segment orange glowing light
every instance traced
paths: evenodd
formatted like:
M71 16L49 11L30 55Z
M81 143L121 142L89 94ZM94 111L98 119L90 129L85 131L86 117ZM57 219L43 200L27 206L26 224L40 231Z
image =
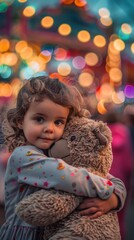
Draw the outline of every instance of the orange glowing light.
M9 97L12 95L12 88L10 84L6 83L0 83L0 96Z
M124 41L123 41L120 39L116 39L114 42L114 46L116 50L121 51L123 51L125 49L125 45Z
M58 29L58 31L61 35L66 36L68 36L71 32L71 28L69 24L61 24Z
M28 46L27 42L22 40L23 41L19 41L16 45L15 48L16 52L20 53L24 48Z
M96 54L92 52L88 53L85 55L85 60L86 64L90 66L94 66L98 63L99 59L97 55L98 54Z
M89 32L85 30L81 30L81 32L80 30L77 36L77 37L79 40L80 41L84 43L89 41L91 37Z
M74 4L78 7L83 7L87 4L86 0L74 0Z
M35 10L34 7L30 6L27 6L23 11L23 15L26 17L31 17L35 14Z
M104 47L106 45L106 41L105 37L101 35L96 35L98 36L95 36L93 40L94 44L98 47Z
M70 74L71 70L71 68L69 64L67 63L60 63L57 70L58 70L58 73L62 76L66 76Z
M107 110L104 105L104 101L103 100L99 101L99 102L97 106L97 109L100 114L104 114L108 111Z
M94 79L92 74L87 72L84 72L80 74L78 80L79 84L83 87L88 87L93 83L93 79Z
M52 27L54 23L54 19L52 17L48 16L44 17L41 21L41 25L45 28L48 28Z
M0 52L5 52L9 50L10 44L9 40L7 39L1 39L0 42Z
M75 1L73 0L61 0L61 3L68 5L73 3Z

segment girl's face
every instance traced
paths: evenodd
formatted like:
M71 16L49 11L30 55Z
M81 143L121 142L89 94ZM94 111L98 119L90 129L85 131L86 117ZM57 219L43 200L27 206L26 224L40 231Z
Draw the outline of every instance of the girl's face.
M23 129L24 134L27 140L27 144L33 145L41 149L47 149L56 141L61 138L62 135L64 130L69 113L69 108L59 105L47 98L46 98L41 102L35 102L31 103L29 108L25 115L23 120L21 124L19 124L19 128Z

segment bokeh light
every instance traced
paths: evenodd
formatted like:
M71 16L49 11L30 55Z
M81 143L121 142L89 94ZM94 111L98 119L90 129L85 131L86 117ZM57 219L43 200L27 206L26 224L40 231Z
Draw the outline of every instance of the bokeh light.
M106 40L104 36L98 35L94 37L93 41L96 46L102 48L100 47L104 47L106 44Z
M23 15L26 17L32 17L35 13L35 8L31 6L27 6L23 11Z
M123 91L118 91L120 92L113 92L112 97L113 102L116 104L121 104L125 102L125 96Z
M114 82L120 82L122 78L122 71L118 68L111 68L109 72L110 79Z
M51 60L51 52L47 50L43 50L43 52L42 50L39 56L43 58L44 62L47 63Z
M41 25L45 28L49 28L52 27L54 23L54 19L50 16L48 16L44 17L41 21Z
M98 102L97 109L100 114L104 114L108 111L107 110L104 103L105 103L104 100L101 100Z
M87 2L86 0L74 0L74 4L78 7L82 7L86 6Z
M99 59L96 53L90 52L91 53L87 53L85 56L85 60L86 64L90 66L94 66L98 63Z
M121 25L121 29L123 33L127 34L131 34L132 32L132 28L129 24L125 23Z
M84 43L88 42L90 40L91 36L89 32L85 30L82 30L78 32L77 36L78 40Z
M119 51L123 51L125 48L125 44L121 39L117 39L114 41L114 45L115 49L117 49Z
M101 17L106 18L110 17L110 13L108 9L106 8L100 8L98 12Z
M82 56L78 56L74 58L72 62L72 63L74 67L74 68L79 69L83 69L85 66L85 60Z
M10 47L10 43L8 39L1 39L0 42L0 52L4 52L8 51Z
M65 62L59 64L57 69L59 74L63 76L66 76L70 74L71 72L71 68L69 64L67 63L63 63Z
M63 35L64 36L68 36L71 32L71 28L69 24L64 24L66 23L62 24L61 24L58 29L59 34Z
M62 48L56 48L54 51L54 57L55 59L60 61L66 59L67 55L67 50L66 50Z
M130 85L126 85L124 91L125 96L129 98L134 98L134 86Z
M85 72L84 72L80 74L78 80L79 84L83 87L89 87L93 82L94 77L91 73Z

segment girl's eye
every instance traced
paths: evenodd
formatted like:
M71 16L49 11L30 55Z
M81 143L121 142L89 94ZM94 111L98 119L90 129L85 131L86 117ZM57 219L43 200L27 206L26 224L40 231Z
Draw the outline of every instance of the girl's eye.
M59 125L64 125L65 124L64 121L60 120L56 120L55 123L56 125L61 126Z
M36 120L38 123L43 123L44 122L44 118L40 117L37 117Z

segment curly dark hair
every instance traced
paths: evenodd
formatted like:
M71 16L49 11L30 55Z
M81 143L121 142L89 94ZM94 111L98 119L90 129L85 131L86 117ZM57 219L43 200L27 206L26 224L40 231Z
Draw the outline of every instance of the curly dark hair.
M84 104L83 99L81 95L77 89L73 86L68 85L64 83L57 79L53 79L47 76L41 76L37 77L33 77L25 81L24 84L20 90L17 97L16 106L15 108L11 109L7 112L7 119L12 131L7 137L6 135L6 142L8 146L10 152L14 150L16 148L15 147L23 145L27 142L24 135L23 130L18 128L18 123L22 122L23 119L30 106L31 102L40 102L47 98L51 99L54 102L62 106L69 108L70 110L68 118L69 119L72 115L76 116L81 116L85 115L83 105Z

